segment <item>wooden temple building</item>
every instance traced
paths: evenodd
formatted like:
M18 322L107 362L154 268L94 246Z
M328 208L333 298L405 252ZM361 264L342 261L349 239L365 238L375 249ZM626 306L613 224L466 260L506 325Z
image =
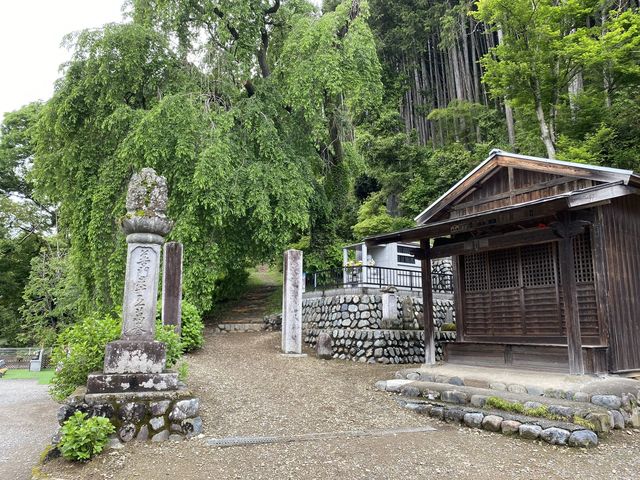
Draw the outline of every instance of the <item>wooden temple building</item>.
M494 150L487 159L416 217L418 227L365 239L369 245L397 242L421 241L416 256L424 260L451 256L454 263L457 341L446 345L445 360L451 363L541 370L577 374L640 371L640 177L631 171L531 157ZM425 311L431 311L432 303L430 261L422 261L422 280ZM426 363L434 363L433 322L425 322Z

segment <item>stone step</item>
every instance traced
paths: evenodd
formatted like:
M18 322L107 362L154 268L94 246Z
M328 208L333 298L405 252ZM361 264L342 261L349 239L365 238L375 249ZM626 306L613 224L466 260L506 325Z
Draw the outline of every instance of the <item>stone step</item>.
M636 427L640 426L640 412L637 406L630 405L626 409L615 403L605 406L586 402L582 402L538 396L528 394L433 382L415 381L403 379L376 382L376 388L386 391L399 393L405 397L431 400L476 408L484 408L489 398L489 404L504 410L508 407L522 411L526 409L525 413L536 412L540 413L539 418L553 418L562 419L571 423L579 422L584 425L591 425L595 431L605 433L615 428ZM613 408L617 405L619 409Z
M492 432L515 436L525 439L534 440L538 439L553 445L561 445L586 448L598 446L599 440L598 436L594 431L580 425L554 420L542 419L525 415L513 414L497 410L447 404L442 402L413 399L399 399L399 405L421 414L425 414L448 423L462 424L468 427L482 429Z
M226 322L224 323L216 324L215 327L218 332L222 332L226 333L231 332L253 332L262 331L265 329L265 325L261 320L260 322L244 323L230 323Z

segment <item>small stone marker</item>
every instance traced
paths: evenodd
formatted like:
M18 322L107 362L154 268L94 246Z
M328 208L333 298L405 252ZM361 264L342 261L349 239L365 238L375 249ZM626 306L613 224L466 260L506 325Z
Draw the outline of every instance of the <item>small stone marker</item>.
M302 350L302 289L303 277L302 273L303 257L303 251L291 249L284 253L283 277L283 308L282 331L282 349L284 354L301 354Z
M163 302L162 307L162 325L174 325L176 333L181 334L181 308L182 286L182 275L183 247L181 243L175 242L169 242L164 245L163 291L162 298Z
M384 289L381 289L382 295L382 322L381 328L386 329L393 328L398 321L398 298L396 294L397 293L397 289L393 287L388 287Z
M317 354L317 358L324 359L331 359L333 356L332 343L332 339L330 335L325 332L321 332L317 338L316 348Z

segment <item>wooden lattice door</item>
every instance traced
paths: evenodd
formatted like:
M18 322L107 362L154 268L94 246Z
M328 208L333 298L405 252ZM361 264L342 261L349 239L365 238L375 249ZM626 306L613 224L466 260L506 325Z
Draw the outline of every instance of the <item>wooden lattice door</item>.
M460 260L463 290L463 333L465 340L518 342L565 343L566 337L558 262L557 243L548 243L461 256ZM574 244L577 282L582 334L586 341L598 333L597 311L596 307L591 248L588 233L576 238Z

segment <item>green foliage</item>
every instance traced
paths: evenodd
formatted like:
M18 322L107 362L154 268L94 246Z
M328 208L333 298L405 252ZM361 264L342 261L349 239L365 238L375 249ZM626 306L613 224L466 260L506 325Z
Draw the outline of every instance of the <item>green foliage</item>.
M440 328L441 332L442 331L454 332L457 331L456 324L454 323L448 322L450 323L443 323Z
M590 430L595 431L597 427L596 426L595 424L579 416L574 416L572 420L572 423L583 427Z
M183 361L178 364L178 377L179 381L184 382L187 380L189 372L189 365L187 362Z
M108 342L118 339L120 335L121 323L115 316L92 314L64 330L59 334L52 353L51 363L56 366L56 373L52 381L52 385L50 390L53 397L58 400L62 400L74 391L78 386L86 384L87 376L90 372L102 370L104 361L105 347Z
M181 341L183 353L189 352L201 348L204 343L204 338L203 334L204 328L204 324L200 313L195 306L183 300L181 308Z
M77 318L79 292L72 283L73 278L69 273L69 267L66 255L66 249L57 239L52 239L41 249L40 254L31 260L31 270L23 294L24 303L20 309L20 314L22 318L21 332L19 336L20 343L26 345L51 346L55 343L56 335L66 326L74 322Z
M486 407L490 407L510 412L517 413L533 417L539 417L551 420L562 420L565 418L551 413L547 405L543 405L533 408L527 408L522 403L515 401L511 402L498 397L492 396L487 398L485 405Z
M156 322L156 331L155 338L157 341L164 342L166 346L166 368L172 368L182 356L183 349L180 337L175 331L173 325L162 325L161 322Z
M11 237L5 234L0 227L0 276L1 280L0 285L0 337L6 340L11 345L19 345L18 337L20 333L21 325L19 310L23 304L22 293L28 278L31 266L31 259L37 255L43 242L38 235L23 234L16 237Z
M382 191L371 195L361 206L358 212L358 222L353 226L353 230L355 237L361 239L372 235L389 232L414 226L416 225L411 219L400 217L393 217L388 213L385 201L386 199Z
M401 197L401 205L408 214L417 215L456 183L482 160L488 155L488 148L482 145L478 145L478 151L472 152L466 149L461 144L455 143L447 147L432 151L431 155L424 160L416 167L414 176Z
M102 451L107 443L110 435L115 432L115 428L108 418L97 416L87 418L87 414L77 411L63 424L61 431L61 437L59 448L64 458L76 461L86 461Z

